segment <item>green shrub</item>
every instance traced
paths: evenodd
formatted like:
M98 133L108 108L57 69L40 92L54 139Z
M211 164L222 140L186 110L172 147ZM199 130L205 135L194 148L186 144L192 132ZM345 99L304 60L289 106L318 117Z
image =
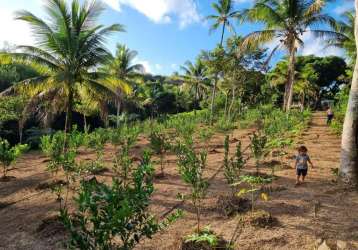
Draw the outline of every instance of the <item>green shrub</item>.
M165 133L156 131L153 131L150 135L149 139L150 141L150 146L153 151L157 154L158 154L160 158L160 163L161 173L164 177L164 164L163 162L165 153L170 149L170 144L168 139Z
M262 135L261 132L254 132L250 138L251 143L250 144L250 148L253 156L255 160L256 169L256 173L259 174L259 166L260 162L265 155L266 151L267 137L266 135Z
M208 181L203 177L203 173L206 167L207 155L207 151L202 151L197 154L194 149L192 144L187 144L179 142L179 143L176 147L176 152L178 159L177 163L178 165L180 175L182 179L185 183L189 184L191 189L191 193L184 198L190 199L192 203L196 210L197 224L197 232L201 232L200 231L201 203L206 194L206 191L209 185Z
M244 160L243 155L241 149L241 142L240 140L236 146L236 148L235 155L231 158L229 160L229 152L230 148L229 141L229 137L228 134L225 138L224 145L224 175L228 184L229 184L232 190L232 195L234 195L236 191L236 185L232 185L240 180L239 179L241 173L242 167L243 169L246 163L246 160Z
M100 249L133 249L143 237L150 237L161 228L153 216L148 213L147 208L149 205L149 201L154 189L152 180L153 170L149 154L144 154L142 162L133 173L132 177L131 186L115 178L110 186L102 183L93 182L82 182L78 196L75 200L77 208L73 216L68 213L67 209L61 210L61 220L70 233L70 246L74 248L95 250ZM120 239L121 243L115 243L116 236Z
M19 144L15 146L11 147L8 141L0 138L0 161L2 165L3 169L3 177L1 178L6 179L7 177L7 173L8 169L16 160L19 156L29 148L28 145L24 144Z

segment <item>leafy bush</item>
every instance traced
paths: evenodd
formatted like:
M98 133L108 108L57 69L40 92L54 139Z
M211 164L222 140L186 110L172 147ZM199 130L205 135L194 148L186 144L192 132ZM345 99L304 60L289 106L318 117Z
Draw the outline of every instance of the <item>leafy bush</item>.
M144 237L150 237L161 228L152 215L147 212L150 198L154 190L152 179L153 169L149 154L145 153L142 161L132 176L132 183L129 185L117 179L114 179L111 186L101 183L93 182L82 182L80 191L76 199L77 209L72 217L65 208L61 212L61 219L70 233L70 246L75 248L84 249L133 249L136 244ZM113 240L117 237L121 238L121 243L117 243Z
M243 157L241 149L241 142L240 140L236 146L236 148L235 155L231 158L229 160L229 152L230 148L229 141L229 136L225 136L224 147L224 175L226 179L232 190L232 195L234 195L236 191L236 185L232 185L240 180L239 179L241 173L241 169L245 166L246 162L247 161L243 159Z
M161 173L164 177L164 165L163 163L164 155L170 148L170 144L167 137L165 133L156 131L153 131L150 135L149 139L150 141L150 146L153 151L157 154L158 154L160 158L160 163Z
M208 181L203 177L203 173L206 167L207 153L206 151L202 151L198 154L195 152L192 144L187 144L179 142L179 143L176 147L176 152L178 159L177 163L179 168L179 172L183 181L191 186L191 193L184 198L190 199L192 203L196 210L197 222L197 232L200 232L201 203L206 194L206 191L209 185Z
M7 140L4 140L0 138L0 161L2 165L3 169L3 177L1 178L6 179L7 177L7 173L8 169L12 163L14 163L19 156L28 149L28 145L24 144L26 145L19 144L15 146L11 147Z
M224 117L222 117L218 119L219 120L215 123L215 127L218 131L223 132L225 132L230 131L236 128L238 128L237 127L236 123Z
M265 150L266 150L267 137L266 135L262 135L261 132L255 132L252 134L253 135L249 137L251 142L250 145L251 151L253 156L255 160L256 170L257 174L259 174L259 166L260 162L264 156L266 152Z
M332 130L337 134L341 134L343 130L343 125L349 97L349 87L347 86L345 87L339 91L335 97L336 102L334 108L333 107L334 113L334 118L330 126L331 126Z

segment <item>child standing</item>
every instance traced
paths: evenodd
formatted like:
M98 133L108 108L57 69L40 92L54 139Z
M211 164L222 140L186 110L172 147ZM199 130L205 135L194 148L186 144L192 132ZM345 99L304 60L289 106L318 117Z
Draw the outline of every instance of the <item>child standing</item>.
M309 162L311 166L313 169L313 165L307 153L308 151L306 147L304 146L300 146L298 149L298 155L296 156L295 167L297 176L296 181L296 185L298 185L300 184L300 178L302 175L302 181L301 183L303 183L307 174L308 170L308 164Z
M332 120L334 116L333 112L331 108L332 107L328 107L327 112L327 125L330 125Z

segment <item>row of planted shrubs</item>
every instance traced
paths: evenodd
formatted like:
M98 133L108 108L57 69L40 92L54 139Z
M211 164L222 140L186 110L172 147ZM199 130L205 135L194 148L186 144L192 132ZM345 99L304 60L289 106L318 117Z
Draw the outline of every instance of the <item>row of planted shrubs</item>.
M67 134L61 131L41 138L41 149L49 157L48 170L56 176L59 171L65 175L65 182L54 182L51 188L59 203L60 218L70 233L69 246L82 249L132 249L144 237L150 237L155 233L164 229L183 214L179 210L160 222L147 211L153 191L154 165L151 155L156 154L160 159L158 163L161 167L161 176L165 176L165 167L164 156L168 150L176 154L178 171L183 181L191 187L191 193L178 195L183 199L189 200L195 208L197 219L197 231L185 238L185 243L193 243L214 245L218 243L218 238L210 229L201 227L201 207L209 186L209 181L203 174L207 165L208 143L215 130L206 124L208 120L208 112L204 110L175 115L161 120L149 120L142 123L134 123L129 126L125 125L118 129L98 129L91 133L74 130ZM254 209L254 202L257 197L258 186L271 182L274 176L262 177L259 173L260 163L272 146L272 138L280 134L283 139L300 131L305 126L310 112L284 114L283 112L268 106L256 109L246 110L241 119L246 119L249 123L256 124L259 131L250 136L251 157L255 158L256 174L242 172L246 166L248 159L244 159L240 141L236 144L235 156L229 157L229 136L226 136L224 144L225 154L223 166L226 179L232 190L229 200L246 195L250 195L252 213ZM143 152L139 160L132 156L132 150L140 133L147 135L151 146ZM115 175L111 184L98 182L96 175L107 169L109 165ZM104 150L106 142L115 146L111 164L104 162ZM92 150L96 153L93 160L77 160L81 150ZM76 190L75 198L76 210L71 214L68 209L71 190ZM267 200L267 194L260 193L261 198ZM227 242L227 248L235 243ZM249 188L241 188L242 183ZM237 121L228 121L234 125ZM88 179L89 174L95 178Z

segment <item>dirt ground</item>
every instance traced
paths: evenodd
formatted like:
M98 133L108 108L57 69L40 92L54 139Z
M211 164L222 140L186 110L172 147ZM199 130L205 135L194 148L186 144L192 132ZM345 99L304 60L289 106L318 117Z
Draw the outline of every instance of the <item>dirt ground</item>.
M297 145L303 144L307 146L315 168L310 170L305 184L295 188L295 171L292 166L295 149L286 149L288 155L284 157L282 163L292 165L276 171L277 178L272 185L273 189L280 186L279 190L271 192L269 202L259 201L255 208L269 212L278 220L278 224L272 228L258 228L247 225L243 226L237 242L237 249L314 249L317 239L325 239L332 249L335 249L337 239L348 243L348 249L358 249L358 193L332 181L336 178L331 174L331 168L337 168L339 164L340 144L340 138L330 132L326 126L323 113L314 113L310 126L297 140ZM0 182L0 249L63 249L63 241L67 238L59 225L43 222L57 214L58 205L53 194L48 190L39 189L39 184L49 182L52 178L50 174L46 172L46 158L41 153L31 152L22 157L8 174L17 178L9 182ZM155 180L155 191L150 209L159 219L175 208L181 208L184 212L184 216L173 224L165 231L157 234L151 239L143 240L137 249L179 249L180 239L194 230L195 224L195 216L193 207L188 202L182 203L177 199L177 193L186 193L188 188L180 179L177 171L175 155L167 155L165 159L166 163L166 178ZM223 147L224 135L216 134L209 143L208 167L205 174L210 180L210 187L204 203L203 214L203 225L210 225L211 229L228 240L231 238L239 217L226 218L217 208L217 200L220 195L227 195L231 190L226 183L221 169L223 158ZM234 130L231 137L242 140L244 149L249 144L248 135L252 130ZM144 138L140 138L135 151L139 151L148 145L148 141ZM111 163L112 149L109 145L106 149L106 156L107 164ZM102 180L111 180L111 172L104 172L100 178ZM85 159L91 157L91 153L82 152L81 158ZM254 171L253 163L249 161L248 171ZM266 167L261 171L269 173L270 169ZM236 142L232 141L231 148L232 152ZM315 218L314 213L315 207L317 212Z

